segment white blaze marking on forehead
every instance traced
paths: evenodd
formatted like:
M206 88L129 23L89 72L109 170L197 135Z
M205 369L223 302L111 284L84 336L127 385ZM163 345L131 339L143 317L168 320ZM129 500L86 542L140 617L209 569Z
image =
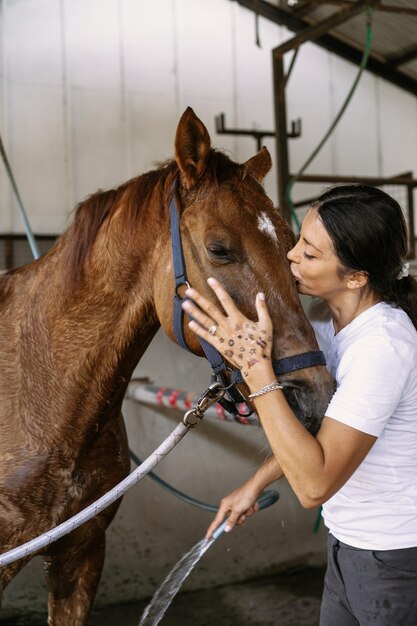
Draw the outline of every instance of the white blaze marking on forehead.
M268 234L274 241L278 240L274 225L269 217L263 212L258 216L258 227L260 231Z

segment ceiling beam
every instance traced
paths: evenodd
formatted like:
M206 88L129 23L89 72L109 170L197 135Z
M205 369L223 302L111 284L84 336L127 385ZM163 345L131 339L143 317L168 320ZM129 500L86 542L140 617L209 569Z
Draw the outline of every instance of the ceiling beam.
M401 15L406 15L417 16L417 9L408 7L383 4L381 3L376 9L377 11L382 12ZM328 5L333 6L340 8L344 6L352 6L353 2L350 0L305 0L312 9ZM292 9L296 9L297 5L293 5Z
M395 55L390 56L387 60L387 64L393 67L397 67L405 64L416 59L417 57L417 46L416 46L401 54Z
M344 23L357 15L362 14L367 7L373 7L381 0L359 0L333 13L321 21L317 21L311 24L302 30L292 38L286 41L273 50L273 54L282 54L298 47L302 44L308 41L314 42L333 28Z
M237 3L241 6L256 13L265 18L275 23L286 27L297 34L307 28L311 27L311 23L293 15L289 12L279 8L263 0L229 0ZM370 55L366 70L378 76L414 95L417 96L417 80L414 79L390 65ZM362 57L363 51L343 41L335 36L328 34L323 34L319 38L315 39L314 43L344 59L358 65Z

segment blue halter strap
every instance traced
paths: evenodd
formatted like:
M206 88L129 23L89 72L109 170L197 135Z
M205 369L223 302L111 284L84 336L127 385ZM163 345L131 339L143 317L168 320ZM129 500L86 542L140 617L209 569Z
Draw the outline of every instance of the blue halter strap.
M193 352L186 343L184 335L184 312L181 305L187 299L179 296L179 288L189 286L187 279L182 247L179 223L179 213L175 198L175 181L172 186L169 206L173 264L175 285L173 318L174 334L176 340L179 345L190 352ZM228 390L229 400L223 398L220 402L225 409L236 417L243 416L236 406L247 401L235 386L244 382L241 372L228 366L219 352L207 342L199 337L199 341L206 357L212 368L215 379L220 379L225 386L233 384ZM274 372L279 375L318 365L327 365L322 351L316 350L272 361ZM244 416L249 415L245 412Z

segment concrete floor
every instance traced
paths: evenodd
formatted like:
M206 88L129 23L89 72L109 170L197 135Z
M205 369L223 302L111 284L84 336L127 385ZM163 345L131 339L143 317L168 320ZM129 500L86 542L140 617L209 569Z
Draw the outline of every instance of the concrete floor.
M318 626L319 620L320 601L323 583L324 569L316 567L294 569L274 577L211 589L178 594L161 622L161 626ZM88 626L137 626L147 601L93 610ZM9 610L0 613L0 626L46 626L46 615L37 615L20 614Z

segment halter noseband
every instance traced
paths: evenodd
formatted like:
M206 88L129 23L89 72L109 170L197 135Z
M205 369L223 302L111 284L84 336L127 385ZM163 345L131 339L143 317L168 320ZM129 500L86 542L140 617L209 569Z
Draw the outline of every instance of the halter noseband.
M173 317L174 335L179 345L190 352L194 353L188 346L185 340L183 329L184 312L181 305L187 299L180 296L178 292L180 287L184 285L190 287L187 279L182 247L179 223L179 214L175 198L175 188L176 180L172 185L169 205L170 213L170 224L172 248L172 254L175 284ZM247 416L246 412L243 416L237 408L238 404L246 403L245 398L234 385L244 383L241 372L228 366L219 352L202 338L198 337L204 353L212 368L214 378L221 381L228 389L229 400L222 398L220 403L226 411L235 415L236 419ZM326 365L325 357L322 351L316 350L271 361L275 374L280 375L313 366ZM226 375L230 374L230 381Z

